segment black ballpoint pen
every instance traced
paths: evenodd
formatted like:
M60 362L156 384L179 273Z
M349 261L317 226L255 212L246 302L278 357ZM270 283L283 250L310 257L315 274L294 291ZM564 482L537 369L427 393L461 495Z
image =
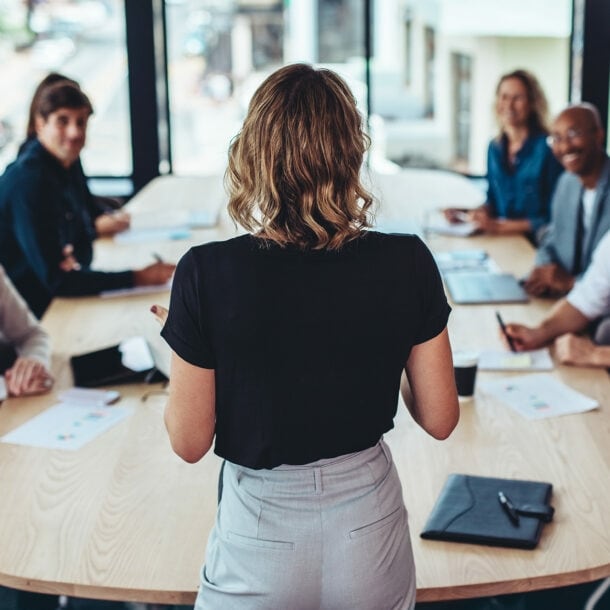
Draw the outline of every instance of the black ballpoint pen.
M511 337L507 333L506 327L498 311L496 311L495 314L501 330L508 343L509 346L512 352L516 352L515 346L513 341Z
M508 516L511 522L515 525L519 525L519 517L518 513L516 509L512 503L508 498L502 491L498 491L498 499L501 506Z

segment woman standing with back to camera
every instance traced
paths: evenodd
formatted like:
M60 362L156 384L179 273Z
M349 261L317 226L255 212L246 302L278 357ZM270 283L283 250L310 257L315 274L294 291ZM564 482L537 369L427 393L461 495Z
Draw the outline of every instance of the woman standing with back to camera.
M402 372L407 371L402 394L415 421L438 440L448 437L458 421L458 409L446 323L450 311L432 255L416 236L392 236L366 230L372 198L358 180L367 142L355 101L346 84L335 73L299 64L284 67L267 78L253 96L242 130L231 144L227 180L230 192L229 212L250 233L233 239L194 247L181 260L174 280L169 312L162 334L173 349L169 400L164 418L175 453L191 463L205 456L215 438L215 453L225 459L222 496L208 544L196 609L411 609L415 602L415 572L401 485L383 434L393 427ZM164 318L161 307L151 309Z

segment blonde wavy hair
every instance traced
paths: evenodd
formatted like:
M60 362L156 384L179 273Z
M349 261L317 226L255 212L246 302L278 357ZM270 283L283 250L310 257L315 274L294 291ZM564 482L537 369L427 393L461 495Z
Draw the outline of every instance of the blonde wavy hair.
M277 70L264 81L253 96L241 131L231 143L225 182L229 195L228 210L234 221L250 232L282 245L295 245L302 249L338 249L346 242L357 237L370 225L369 211L374 199L361 183L359 172L370 140L363 130L361 116L357 110L355 99L346 83L335 73L326 69L315 69L305 64L292 64Z

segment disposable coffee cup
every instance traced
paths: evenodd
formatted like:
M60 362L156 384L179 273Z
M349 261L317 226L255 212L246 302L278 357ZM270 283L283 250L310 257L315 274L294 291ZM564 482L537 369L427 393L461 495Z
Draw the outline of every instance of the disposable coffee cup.
M473 396L474 392L477 368L478 364L478 352L457 350L453 352L454 372L458 396L464 398L468 398Z

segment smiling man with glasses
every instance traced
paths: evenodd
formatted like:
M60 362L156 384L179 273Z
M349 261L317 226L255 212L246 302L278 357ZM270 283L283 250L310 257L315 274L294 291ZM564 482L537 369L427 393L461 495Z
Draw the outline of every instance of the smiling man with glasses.
M526 291L535 296L559 297L567 294L589 265L595 247L610 227L610 160L604 150L604 132L597 109L591 104L583 103L568 107L560 113L554 121L547 142L558 160L566 170L559 180L552 200L551 223L539 246L536 256L536 265L525 282Z

